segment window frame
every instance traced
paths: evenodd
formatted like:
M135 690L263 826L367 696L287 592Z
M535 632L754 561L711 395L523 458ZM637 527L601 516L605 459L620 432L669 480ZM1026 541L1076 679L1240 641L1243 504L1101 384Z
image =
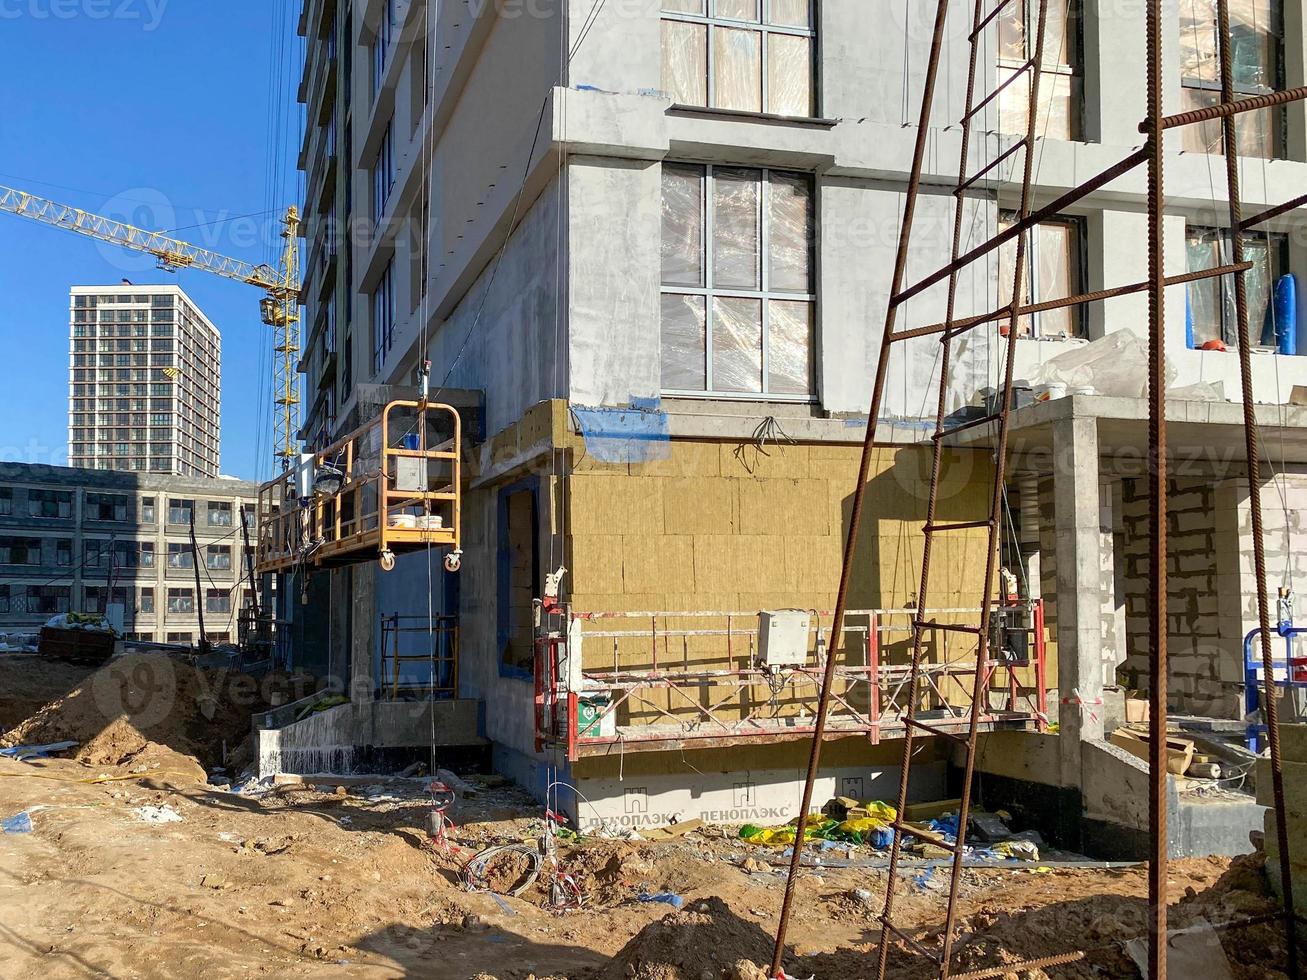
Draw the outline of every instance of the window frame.
M1075 265L1069 271L1071 280L1070 297L1088 292L1088 220L1083 216L1071 214L1058 214L1036 224L1026 232L1026 251L1024 269L1026 274L1028 294L1026 301L1033 304L1065 297L1041 295L1038 274L1039 269L1040 229L1046 225L1068 226L1074 229ZM1018 317L1018 340L1089 340L1089 306L1082 303L1049 311L1024 314ZM1065 310L1078 322L1078 332L1070 334L1054 333L1045 334L1041 326L1044 313L1062 314ZM1005 303L1010 296L1011 284L1004 275L998 285L999 304ZM1016 211L999 210L1000 229L1004 221L1017 222ZM1030 324L1029 333L1020 333L1021 322L1027 318ZM1005 319L999 323L1006 330L1009 321ZM1017 239L1012 239L1014 249Z
M674 107L751 115L778 116L782 118L821 119L821 113L820 0L809 0L809 28L769 24L769 16L772 0L759 0L759 21L741 20L719 15L715 12L718 0L704 0L704 15L665 9L660 3L659 24L670 21L697 25L705 28L705 101L703 105L673 101ZM750 31L759 35L759 65L760 97L758 110L736 109L715 104L716 85L714 31L718 28ZM769 62L770 36L776 34L807 39L810 47L810 114L774 113L770 107ZM666 88L667 79L663 78L659 83ZM663 42L660 35L660 53Z
M1284 89L1286 85L1288 48L1286 34L1286 16L1284 0L1269 0L1279 15L1273 31L1278 41L1275 77L1267 87L1240 85L1236 79L1232 85L1235 100L1267 94ZM1287 107L1279 106L1259 111L1270 113L1269 130L1272 139L1271 156L1264 158L1239 150L1240 158L1279 160L1288 158L1288 120ZM1222 89L1218 66L1216 80L1208 80L1184 75L1182 66L1179 76L1183 111L1190 111L1196 107L1184 103L1185 90L1213 93L1216 102L1220 102ZM1224 130L1220 118L1184 128L1182 135L1198 141L1209 126L1216 128L1219 144L1214 155L1224 155ZM1179 7L1176 12L1181 19L1178 37L1180 43L1184 42L1186 11ZM1245 116L1235 116L1237 143L1240 136L1238 125L1240 121L1251 121L1259 113L1250 113ZM1202 153L1211 151L1186 145L1182 151L1190 153ZM1205 0L1180 0L1191 5ZM1216 54L1220 57L1220 40L1218 35ZM1212 24L1212 32L1219 35L1216 26Z
M1085 14L1083 0L1066 0L1066 17L1073 35L1074 52L1069 52L1063 60L1056 60L1056 52L1050 54L1046 36L1044 62L1040 67L1041 79L1047 76L1069 79L1070 109L1067 122L1068 134L1065 141L1086 142L1085 126L1086 114ZM1017 0L1023 4L1024 22L1025 58L1017 59L1003 57L1002 24L998 25L999 33L995 80L995 86L1006 84L1011 74L1023 68L1034 55L1030 42L1034 39L1038 24L1038 3L1033 0ZM1003 105L1010 97L1017 98L1028 108L1030 71L1026 71L1027 84L1023 87L1019 80L1011 81L998 97L998 118L994 125L995 131L1004 135L1025 137L1026 129L1011 134L1002 128ZM1036 123L1036 139L1065 139L1060 136L1048 137L1045 126ZM1051 86L1041 85L1041 94L1051 91ZM1000 21L1007 19L1000 15Z
M394 261L393 256L388 261L370 296L373 336L373 377L381 373L394 342L395 314L394 275Z
M1234 279L1232 273L1188 283L1186 287L1186 336L1188 350L1202 350L1202 343L1192 333L1192 303L1191 290L1216 287L1221 318L1219 338L1230 352L1238 353L1238 331ZM1280 266L1280 276L1293 272L1290 234L1282 232L1245 232L1245 260L1250 260L1248 245L1254 243L1266 243L1268 260ZM1193 236L1218 235L1216 263L1205 268L1215 268L1232 262L1232 237L1229 227L1186 223L1184 240L1186 251L1186 272L1193 271L1188 264L1190 242ZM1251 308L1251 294L1248 329L1252 349L1264 349L1261 343L1266 308L1259 313ZM1273 305L1276 279L1273 268L1268 278L1268 304ZM1281 353L1276 346L1275 355Z
M662 283L660 266L660 365L662 353L661 328L661 301L668 295L695 296L704 299L704 325L705 386L702 390L660 388L662 394L669 397L757 401L813 405L819 402L819 373L818 340L820 317L818 254L819 232L819 184L815 174L783 168L728 165L667 160L663 166L692 167L700 170L701 286ZM733 171L748 170L760 173L756 216L758 220L758 290L715 286L714 281L714 237L713 176L717 170ZM809 245L810 265L810 287L808 292L776 291L770 288L771 202L771 178L773 174L804 177L810 190L811 224ZM762 308L761 391L716 391L713 387L713 302L715 298L758 300ZM811 309L809 348L810 373L808 393L769 392L770 371L771 305L774 301L807 303Z

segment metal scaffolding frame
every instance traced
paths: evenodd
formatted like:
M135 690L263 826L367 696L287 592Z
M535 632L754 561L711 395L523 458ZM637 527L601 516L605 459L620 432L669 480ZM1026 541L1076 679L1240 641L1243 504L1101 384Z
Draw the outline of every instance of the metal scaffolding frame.
M1162 0L1146 1L1146 117L1139 127L1145 146L1041 208L1032 208L1032 175L1049 0L1039 0L1033 55L1007 80L976 103L979 44L987 28L1013 0L972 0L968 77L962 124L950 262L908 287L904 283L944 41L950 0L938 0L887 312L832 627L834 636L842 631L891 350L897 342L938 334L941 345L940 383L914 637L895 834L890 857L876 975L883 980L894 944L934 961L942 980L994 976L1069 963L1084 957L1083 950L1052 951L1040 960L963 973L952 973L959 890L978 741L982 692L1000 663L989 658L991 617L994 609L1018 322L1027 313L1080 305L1130 293L1147 292L1149 309L1149 382L1150 618L1150 766L1149 974L1157 980L1166 978L1167 901L1166 752L1167 706L1167 487L1164 293L1167 285L1232 274L1234 282L1264 687L1263 698L1269 741L1290 976L1299 976L1274 673L1262 519L1259 440L1252 381L1243 232L1306 203L1307 194L1244 220L1240 200L1235 115L1307 99L1307 87L1235 100L1228 0L1216 0L1222 100L1214 106L1168 116L1162 114ZM1019 294L1027 260L1027 230L1143 164L1147 167L1148 277L1131 285L1022 306ZM995 425L996 464L989 520L964 524L935 522L944 441L946 406L953 341L981 324L1007 320L1002 384L997 408L966 426ZM1164 161L1163 136L1167 130L1218 119L1222 122L1232 254L1230 263L1202 273L1167 277L1163 270ZM915 716L924 634L939 627L974 634L978 643L970 721L965 732L941 730ZM949 896L941 950L932 949L895 925L893 913L902 839L907 834L951 851ZM903 822L915 737L945 737L961 745L965 758L957 837L953 843ZM940 624L927 618L934 535L975 526L987 527L989 536L978 625ZM1012 227L962 253L965 194L989 171L1020 152L1024 156L1019 211ZM1022 73L1030 75L1026 136L978 173L967 175L972 125L979 110ZM992 314L955 318L959 272L1013 239L1015 251L1011 300ZM809 815L838 664L833 653L826 661L799 821ZM947 279L946 320L924 327L896 331L899 310L910 298ZM785 941L803 849L801 835L790 861L770 975L782 977Z

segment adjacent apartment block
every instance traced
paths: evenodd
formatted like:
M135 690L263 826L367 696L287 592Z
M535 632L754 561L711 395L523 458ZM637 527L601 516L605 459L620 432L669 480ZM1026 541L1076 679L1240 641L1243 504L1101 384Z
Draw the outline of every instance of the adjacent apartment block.
M240 515L242 504L251 512L257 486L232 479L209 480L0 462L0 631L36 630L52 616L68 612L103 614L111 602L124 607L124 630L128 639L185 644L198 643L202 613L205 634L212 644L235 641L238 615L248 593ZM189 535L192 515L198 544L200 588L197 593L195 556Z
M300 93L309 110L300 163L306 175L306 439L321 446L357 422L364 389L383 384L411 393L422 360L431 361L431 386L483 393L482 430L468 446L463 568L443 610L461 618L460 692L484 701L484 729L504 770L539 790L548 765L562 765L589 796L653 822L697 773L716 774L703 803L746 820L756 799L791 806L815 692L757 682L731 702L720 674L753 669L738 628L766 608L832 608L899 235L936 4L912 0L559 0L537 4L304 0L300 28L309 42ZM1139 473L1113 460L1136 460L1147 438L1143 400L1097 394L1093 380L1015 416L1010 546L1003 553L1025 600L1047 606L1048 684L1091 696L1145 658L1138 531ZM1186 569L1219 545L1230 550L1176 600L1176 641L1189 644L1176 697L1184 707L1238 718L1249 589L1239 554L1248 546L1236 456L1239 390L1230 277L1169 288L1167 353L1177 388L1203 384L1174 439L1194 451L1182 524L1194 534ZM915 283L947 261L957 200L970 245L992 237L1019 206L1027 82L1038 4L1012 0L981 24L966 190L956 196L973 4L952 3L906 283ZM1034 203L1043 205L1139 148L1144 76L1143 9L1052 0L1044 56ZM853 606L899 612L915 598L939 354L937 335L895 346L856 570ZM1144 174L1136 169L1035 228L1020 299L1030 303L1135 283L1147 269ZM981 407L1012 341L1021 378L1099 339L1148 333L1146 297L1133 292L1087 308L1030 314L1011 338L983 329L956 343L948 411ZM1248 242L1258 401L1272 403L1264 421L1290 431L1307 423L1288 398L1307 378L1305 319L1270 302L1282 277L1307 273L1301 208L1267 223ZM1165 270L1175 276L1229 261L1220 128L1168 134ZM403 560L390 575L361 567L331 574L337 663L379 678L378 615L427 612L424 572ZM1301 104L1239 116L1246 215L1294 198L1307 182L1307 109ZM611 711L581 737L541 714L530 602L560 565L578 633L566 657L566 683ZM1249 96L1307 81L1307 28L1297 4L1233 0L1238 86ZM1166 111L1177 112L1218 99L1213 5L1206 0L1168 4ZM853 677L834 765L864 779L878 739L901 735L891 685L873 696ZM992 432L972 429L947 457L944 517L964 524L987 514ZM944 608L977 605L985 530L938 542L931 598ZM972 262L957 280L955 315L987 312L1011 302L1011 249ZM947 283L919 291L898 318L904 330L944 320ZM1302 439L1273 437L1281 483L1306 486ZM848 662L904 656L902 622ZM652 680L671 658L691 680L672 692ZM720 649L694 648L691 633L725 636ZM688 631L675 613L722 617ZM1096 732L1069 719L1067 745ZM1034 714L1014 710L1001 724L1033 725Z
M69 463L74 467L216 479L220 463L221 346L220 332L179 286L136 286L126 283L113 286L75 286L70 290Z

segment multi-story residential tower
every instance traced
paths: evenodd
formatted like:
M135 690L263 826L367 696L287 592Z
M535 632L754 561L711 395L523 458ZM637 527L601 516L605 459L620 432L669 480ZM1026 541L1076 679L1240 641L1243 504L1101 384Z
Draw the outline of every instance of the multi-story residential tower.
M221 340L219 331L179 286L141 286L125 283L113 286L75 286L70 293L69 463L75 467L215 478L220 474Z
M104 614L109 603L124 607L123 629L130 640L197 644L201 615L207 639L213 644L236 640L238 616L248 591L240 513L243 505L252 517L257 485L230 479L200 479L0 462L0 630L34 630L56 614L68 612ZM198 545L200 594L196 592L196 555L190 539L192 516Z
M306 437L322 443L354 425L373 384L411 392L419 364L429 359L433 393L452 387L484 393L484 413L469 445L460 596L460 692L485 701L484 726L502 768L538 788L561 751L535 739L531 600L542 595L545 574L565 565L564 596L603 634L602 617L646 612L642 647L598 637L567 663L573 689L617 704L613 737L565 747L570 776L609 815L651 822L704 805L743 821L763 802L792 808L812 689L759 682L733 703L709 673L753 669L751 638L698 654L669 624L677 612L733 612L702 630L726 635L764 609L833 607L909 177L936 5L915 0L547 0L541 3L377 0L303 0L306 217ZM1137 458L1148 440L1141 391L1105 398L1089 375L1013 416L1025 457L1008 471L1013 545L1004 553L1029 599L1046 601L1051 685L1090 699L1147 658ZM1230 349L1233 284L1228 276L1169 287L1166 353L1177 387L1203 385L1174 403L1194 427L1172 437L1193 451L1186 496L1185 616L1175 616L1174 698L1187 709L1237 718L1249 597L1236 467L1214 449L1237 444L1239 359ZM906 283L914 283L948 261L955 206L962 209L965 249L992 236L1020 204L1026 80L1039 4L1013 0L981 24L966 192L956 194L973 4L951 3ZM1143 7L1051 0L1033 195L1039 207L1139 148L1144 95ZM924 335L893 350L883 413L904 425L881 424L851 603L896 612L914 603L928 468L922 465L935 407L940 338ZM1136 283L1147 270L1145 180L1136 170L1033 230L1021 298L1029 304ZM1046 310L1023 319L1012 338L994 328L956 339L947 409L983 408L1008 343L1016 344L1017 378L1093 341L1148 334L1146 297L1135 291L1086 308ZM1218 127L1168 134L1165 269L1173 276L1217 266L1229 235ZM964 528L987 509L992 432L971 428L948 458L945 510L964 527L936 545L934 598L942 608L976 604L986 530ZM333 633L356 674L380 670L374 639L378 611L427 615L425 563L406 559L389 576L362 567L332 574ZM1295 198L1307 182L1307 109L1299 104L1240 116L1246 214ZM1295 3L1233 3L1240 94L1305 84L1307 27ZM1218 99L1214 17L1208 0L1181 0L1167 7L1166 111L1180 112ZM1260 228L1247 247L1254 334L1259 340L1273 282L1307 270L1301 207ZM1287 402L1307 363L1271 338L1253 359L1258 398L1281 427L1307 423ZM1012 301L1009 251L972 263L958 276L953 314L983 313ZM889 686L875 728L849 723L839 755L861 781L875 753L848 733L896 738ZM1307 497L1301 437L1273 438L1286 511ZM901 331L943 321L950 291L940 282L899 310ZM1063 765L1079 766L1079 740L1093 740L1095 719L1063 721ZM667 657L695 678L673 693L652 690ZM883 641L901 670L903 630L887 625ZM1111 364L1128 372L1146 359L1128 344ZM827 788L863 798L881 791L863 782ZM883 650L843 652L855 667ZM697 779L703 800L675 795Z

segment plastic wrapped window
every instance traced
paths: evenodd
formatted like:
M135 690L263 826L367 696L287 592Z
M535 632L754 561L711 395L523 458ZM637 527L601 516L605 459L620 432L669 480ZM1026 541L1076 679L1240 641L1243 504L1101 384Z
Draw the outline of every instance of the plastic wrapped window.
M810 0L771 0L769 11L769 21L772 25L805 28L811 28Z
M705 106L707 102L707 28L702 25L665 19L662 23L662 69L663 87L675 103L682 105Z
M1036 137L1069 140L1077 139L1081 81L1078 76L1045 71L1040 78L1036 131ZM1031 73L1027 70L1018 79L1007 86L999 96L999 132L1022 137L1026 135L1027 127ZM1018 70L1014 68L1000 66L998 70L999 85Z
M1188 283L1187 296L1188 317L1194 346L1199 347L1210 341L1222 339L1221 282L1217 277ZM1199 271L1214 268L1221 264L1219 235L1214 232L1190 230L1186 240L1187 264L1189 271Z
M678 294L663 294L662 299L661 332L661 381L664 390L685 391L702 391L706 388L705 303L704 297Z
M715 15L720 18L759 22L759 0L716 0L715 8Z
M703 212L702 188L703 184L703 167L689 165L664 164L662 174L662 283L669 285L702 286L704 273Z
M713 284L719 288L759 289L759 193L761 172L756 170L719 168L714 171L713 190Z
M1078 62L1078 35L1077 22L1080 0L1051 0L1047 8L1047 14L1043 64L1048 68L1069 68ZM1010 0L998 18L999 59L1019 64L1030 58L1034 48L1034 32L1038 7L1035 3L1027 4L1025 0Z
M713 40L715 108L757 112L761 111L761 55L760 48L761 34L755 30L715 27L713 31Z
M1038 227L1038 245L1033 257L1040 301L1058 299L1080 293L1078 285L1079 251L1078 227L1070 223L1047 222ZM1064 307L1039 313L1041 337L1080 336L1080 307Z
M704 15L706 0L663 0L662 7L664 12L684 13Z
M812 360L813 309L811 302L772 301L769 305L768 389L772 394L807 394L811 390Z
M762 392L762 300L725 297L714 297L712 310L713 390L725 392Z
M781 115L810 116L814 113L812 79L811 38L774 33L768 35L768 112Z
M1240 155L1254 158L1271 159L1277 156L1277 130L1282 124L1282 110L1268 109L1239 114L1235 118L1235 133ZM1220 119L1182 127L1182 146L1187 152L1219 154L1223 152L1223 128ZM1220 100L1220 90L1184 86L1181 90L1181 109L1185 112L1218 104Z
M798 174L771 173L769 211L769 277L771 289L808 293L812 291L813 204L811 180L806 176Z
M1017 246L1017 239L1013 238L1000 246L998 266L998 292L1000 305L1005 304L1014 297L1019 305L1028 305L1030 301L1028 268L1025 270L1016 297L1012 296L1015 273ZM1032 317L1027 314L1018 319L1017 337L1030 337L1032 330ZM998 228L1000 232L1007 230L1015 223L1015 216L1010 212L1006 212L1001 215ZM999 321L1000 328L1006 328L1010 322L1006 317ZM1027 262L1030 251L1027 247Z

